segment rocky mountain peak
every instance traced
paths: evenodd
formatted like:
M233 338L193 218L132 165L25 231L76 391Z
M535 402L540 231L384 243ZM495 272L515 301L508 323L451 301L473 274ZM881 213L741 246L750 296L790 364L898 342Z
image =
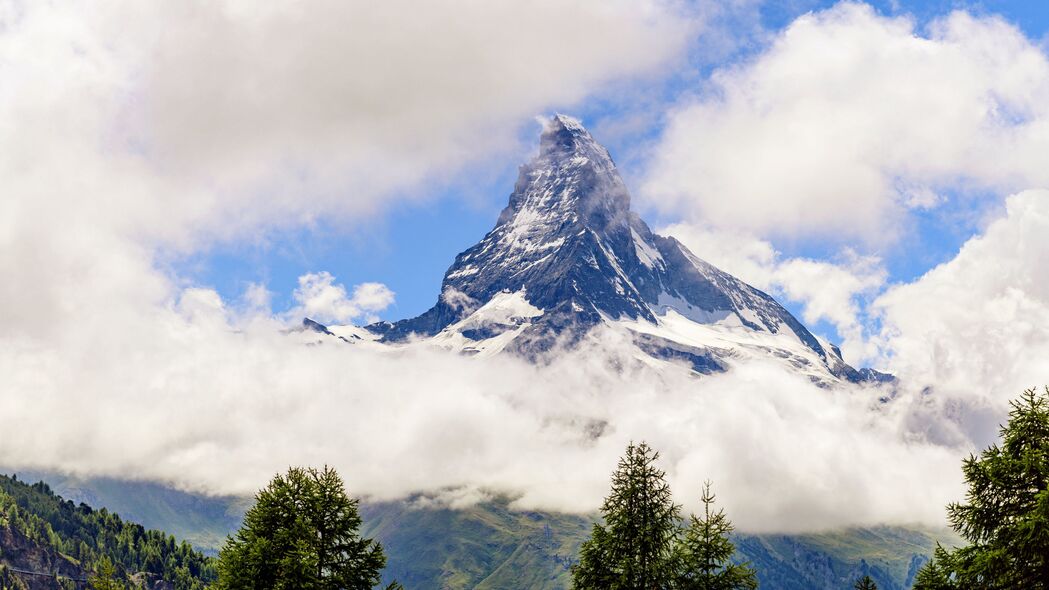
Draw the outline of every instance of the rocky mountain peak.
M826 375L859 375L826 347L773 298L698 258L677 240L657 235L630 208L630 196L610 155L575 118L557 114L544 124L538 154L520 168L518 180L494 228L475 245L458 255L446 274L437 303L421 316L392 323L385 322L367 327L385 342L400 341L414 335L455 341L462 350L516 350L529 355L580 337L599 324L629 326L639 349L653 357L688 361L699 373L719 370L743 349L787 359ZM672 325L704 333L698 339L741 343L720 351L710 347L670 340L659 330ZM771 352L782 346L794 352Z
M629 218L630 195L605 147L599 145L577 119L557 114L545 123L540 139L539 154L520 168L518 180L507 206L501 214L496 226L509 225L516 229L509 234L514 239L521 237L533 242L542 235L554 233L567 224L579 224L602 232L612 225L626 223Z

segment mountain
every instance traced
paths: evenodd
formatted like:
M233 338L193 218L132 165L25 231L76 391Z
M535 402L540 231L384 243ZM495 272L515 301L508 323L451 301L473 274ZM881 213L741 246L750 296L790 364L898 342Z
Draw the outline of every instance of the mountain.
M857 371L844 362L837 348L822 342L770 296L700 259L675 238L656 235L630 207L630 195L608 151L574 118L558 114L545 123L537 156L521 167L516 185L494 228L480 242L458 255L444 276L440 296L433 307L418 317L366 326L373 339L388 345L426 339L433 344L470 354L490 354L507 351L538 360L555 345L576 343L597 326L626 331L645 361L682 362L701 375L719 371L752 357L779 359L819 383L878 380L885 377L869 370ZM325 333L329 329L307 319L308 328ZM351 334L360 341L361 330Z

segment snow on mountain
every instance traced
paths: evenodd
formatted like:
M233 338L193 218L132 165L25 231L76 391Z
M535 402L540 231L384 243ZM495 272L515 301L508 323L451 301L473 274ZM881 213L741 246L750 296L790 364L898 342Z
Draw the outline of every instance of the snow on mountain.
M390 346L423 342L468 354L489 355L506 351L537 359L555 346L576 344L598 326L626 332L638 350L638 358L653 363L684 363L697 373L713 373L753 358L777 359L818 382L878 380L878 374L857 371L844 362L836 348L820 341L773 298L697 257L676 239L656 235L630 208L630 195L606 149L597 143L577 119L557 114L544 126L538 155L521 168L516 185L493 230L474 246L459 254L445 275L437 303L422 315L394 323L382 322L362 328L333 326L330 331L346 340L377 341Z

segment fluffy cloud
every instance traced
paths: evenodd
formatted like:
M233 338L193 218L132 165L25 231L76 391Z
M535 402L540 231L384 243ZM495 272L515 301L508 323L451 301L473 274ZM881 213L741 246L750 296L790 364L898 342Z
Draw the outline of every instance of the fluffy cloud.
M348 296L344 285L334 283L335 279L328 271L300 276L298 280L299 286L293 293L293 297L299 305L287 314L293 321L300 320L303 316L325 323L350 323L355 320L375 321L374 314L387 308L394 302L395 294L382 283L365 283L355 286L352 296Z
M1026 388L1045 386L1049 378L1049 286L1044 271L1049 255L1049 190L1026 191L1008 198L1006 213L965 244L954 259L935 268L912 283L895 286L876 300L873 307L884 325L878 341L885 357L902 378L916 386L929 386L938 399L953 407L978 443L993 441L1008 400Z
M910 208L936 207L950 191L982 189L1005 192L1049 184L1049 167L1044 166L1044 155L1049 149L1049 60L1041 48L1004 21L957 12L920 30L912 19L881 17L867 4L846 3L798 18L752 61L717 71L699 96L684 103L670 115L664 136L655 150L645 192L656 206L713 225L751 229L765 236L832 235L878 241L893 237L899 218Z
M162 268L173 256L204 251L217 240L265 240L269 228L307 226L322 218L356 219L408 196L408 189L424 178L444 181L452 171L513 143L513 129L550 105L572 103L610 81L644 74L675 56L693 22L660 2L503 2L283 2L266 5L231 1L147 4L132 2L65 4L0 2L0 145L17 146L0 154L4 198L0 202L0 334L48 341L56 331L77 329L90 341L93 328L138 330L137 323L176 300L183 281Z
M45 348L3 341L0 358L2 400L0 464L18 469L39 468L163 481L198 491L248 494L289 464L333 464L341 470L353 492L379 499L401 498L424 490L451 496L456 504L493 493L517 494L521 508L590 512L607 491L608 476L628 441L645 439L663 452L663 462L679 499L694 508L703 479L714 478L737 525L753 531L811 530L835 526L882 523L941 523L943 502L958 495L958 448L929 444L909 433L907 405L879 405L876 391L855 388L845 392L822 389L774 364L756 364L742 371L695 380L685 368L658 371L634 360L628 337L615 332L599 333L581 351L561 355L547 368L511 357L469 358L422 346L386 350L305 333L284 335L271 316L237 317L211 290L187 290L176 307L154 310L153 321L136 333L113 330L97 334L89 347L73 333L61 334Z
M260 227L309 223L323 216L357 216L387 205L423 179L446 181L454 170L514 145L514 130L538 111L575 102L608 82L652 71L680 52L694 21L660 2L426 2L281 2L268 4L228 1L145 4L132 2L70 5L5 3L0 9L0 55L4 56L0 141L20 147L0 157L7 195L15 195L14 225L35 214L62 225L73 223L178 248L199 249L202 238L252 235Z

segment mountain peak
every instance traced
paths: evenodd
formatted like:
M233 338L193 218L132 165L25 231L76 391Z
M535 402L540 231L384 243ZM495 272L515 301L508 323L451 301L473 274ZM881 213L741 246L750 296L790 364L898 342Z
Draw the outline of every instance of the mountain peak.
M782 344L784 352L773 353L799 367L812 367L820 375L850 375L857 372L827 351L807 329L771 297L696 257L679 241L657 235L630 208L630 196L611 157L577 119L557 113L544 124L538 154L520 168L518 180L494 228L477 244L458 255L444 277L441 294L433 308L415 318L368 327L385 341L399 341L414 335L453 341L464 351L514 350L532 356L560 342L572 342L599 324L629 326L638 349L656 358L685 360L699 373L720 370L738 353L696 343L739 341L737 348L763 355ZM683 327L707 335L674 340L663 332Z
M543 129L540 141L540 153L544 152L554 148L567 149L576 148L579 144L596 143L579 119L559 113L554 115L543 123Z
M586 156L596 155L601 163L611 159L608 153L591 135L579 119L563 114L556 114L544 122L540 140L539 159L565 157L574 154L582 154Z
M531 239L565 224L578 224L601 231L610 224L625 221L629 210L629 194L610 155L604 147L597 143L578 119L558 113L547 121L540 138L539 154L520 168L519 177L506 209L501 214L497 226L511 224L520 229L513 237L521 237L522 233Z

